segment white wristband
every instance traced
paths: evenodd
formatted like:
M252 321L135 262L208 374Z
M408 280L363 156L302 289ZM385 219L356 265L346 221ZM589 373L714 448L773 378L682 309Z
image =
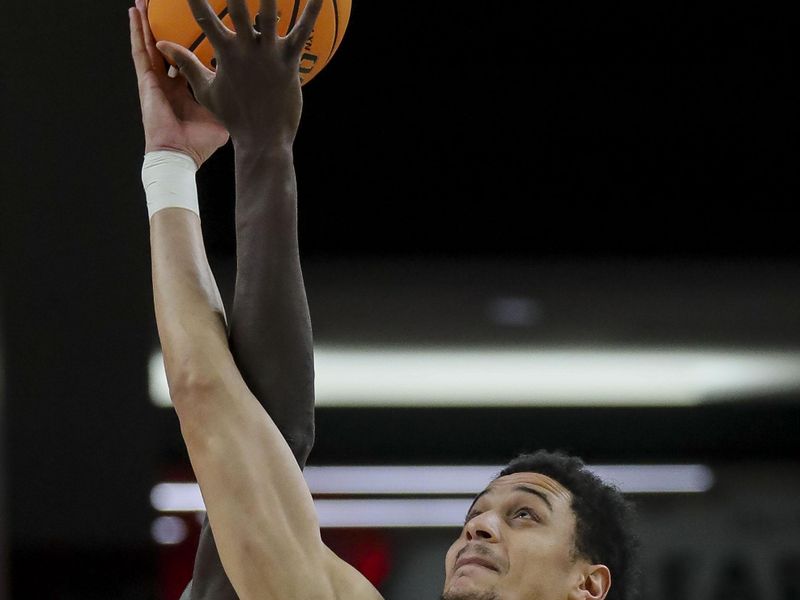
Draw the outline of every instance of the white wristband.
M181 152L164 150L145 153L142 169L142 180L146 197L149 219L158 211L166 208L183 208L191 211L199 215L199 208L195 176L198 167L191 157Z

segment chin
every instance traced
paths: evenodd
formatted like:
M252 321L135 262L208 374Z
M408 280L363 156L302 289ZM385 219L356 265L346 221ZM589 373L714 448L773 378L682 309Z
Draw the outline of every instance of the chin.
M502 600L501 597L492 591L468 590L460 590L456 591L452 590L447 592L440 597L440 600Z
M502 600L500 596L492 590L488 590L484 587L479 586L473 581L466 580L466 578L461 578L461 580L453 583L449 587L441 596L439 600Z

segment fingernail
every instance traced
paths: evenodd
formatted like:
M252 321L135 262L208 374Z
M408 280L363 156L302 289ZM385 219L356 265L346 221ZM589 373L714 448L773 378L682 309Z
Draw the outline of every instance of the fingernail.
M168 77L173 78L177 77L179 73L179 71L175 66L171 65L168 70Z

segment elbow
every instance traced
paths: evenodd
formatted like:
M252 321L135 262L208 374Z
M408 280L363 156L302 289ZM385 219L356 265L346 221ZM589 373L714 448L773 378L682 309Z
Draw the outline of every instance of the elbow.
M197 452L204 448L208 450L209 437L214 430L213 424L218 420L221 382L206 374L188 372L169 379L170 397L180 424L181 434L186 444Z
M300 428L286 433L285 439L293 454L301 470L305 467L306 462L314 444L315 436L313 420L308 427Z
M196 412L212 397L217 394L221 384L218 377L206 371L195 369L182 369L170 374L168 378L169 392L172 403L179 417Z

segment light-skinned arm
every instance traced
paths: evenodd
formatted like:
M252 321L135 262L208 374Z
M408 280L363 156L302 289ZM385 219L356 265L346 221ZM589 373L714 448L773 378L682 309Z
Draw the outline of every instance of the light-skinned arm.
M181 209L164 209L151 218L151 242L156 313L171 393L195 473L198 477L225 570L241 598L315 597L379 598L367 581L322 545L311 498L298 466L310 447L307 427L286 426L287 437L301 443L290 449L279 430L280 407L274 419L261 404L281 406L282 398L308 398L311 386L306 376L283 380L283 367L273 365L269 352L279 361L276 349L263 346L261 339L242 337L241 347L236 345L237 308L242 331L265 293L270 303L301 323L296 337L280 325L266 323L262 330L289 348L290 362L311 369L310 328L297 255L295 186L291 147L301 111L297 66L300 48L310 32L320 2L311 2L309 11L298 23L296 37L278 38L269 26L256 38L243 2L231 2L229 7L238 31L249 33L246 40L224 28L204 2L191 2L193 11L217 50L219 65L216 75L204 69L184 50L163 44L160 49L172 57L192 84L196 96L231 131L237 155L237 207L237 236L258 256L287 264L287 268L271 268L241 256L231 325L232 343L229 348L219 295L205 257L198 216ZM250 362L256 387L260 375L274 395L260 404L243 378L235 358L266 352L271 368L262 371L257 361ZM274 2L262 2L261 15L275 15ZM264 208L266 197L290 199ZM261 228L268 220L272 230L267 237ZM143 69L137 64L141 93ZM137 25L132 14L132 39ZM253 75L262 85L253 86Z
M300 264L297 237L297 195L291 148L281 140L270 147L270 139L263 139L256 156L244 145L236 145L236 215L237 265L234 297L228 325L229 345L242 377L284 436L301 469L305 466L314 438L314 375L311 325ZM185 600L235 600L237 596L222 566L211 528L206 517L201 528L192 579L181 597ZM142 27L143 47L150 48L156 62L164 64L148 26L146 5L143 0L138 0L136 5ZM179 77L185 96L190 96L184 77ZM174 82L163 74L161 80L166 87Z

